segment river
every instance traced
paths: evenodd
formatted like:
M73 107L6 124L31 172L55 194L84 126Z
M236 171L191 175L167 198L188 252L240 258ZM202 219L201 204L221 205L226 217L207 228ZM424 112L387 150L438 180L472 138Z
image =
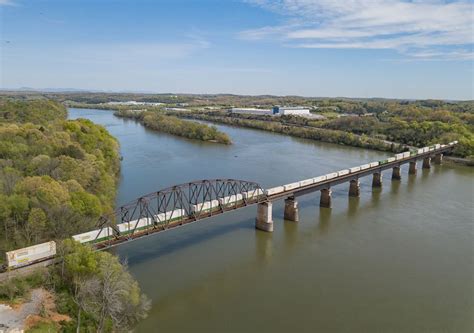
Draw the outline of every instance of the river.
M319 208L319 194L315 193L299 198L300 222L283 221L283 202L274 203L274 233L254 230L256 206L249 207L119 246L114 251L128 262L130 270L153 303L149 316L136 328L139 332L472 332L474 328L474 218L473 214L474 168L446 164L433 166L431 170L418 170L417 176L408 176L406 166L402 168L402 180L392 182L388 171L383 174L383 189L372 191L370 178L361 179L361 198L348 198L348 183L333 188L333 209ZM117 204L122 204L143 195L172 185L200 179L231 178L255 181L265 188L321 175L383 158L385 153L294 138L262 131L218 125L219 129L229 134L233 142L231 146L200 142L151 131L132 120L117 118L109 111L69 109L70 119L82 117L104 126L119 140L123 158Z

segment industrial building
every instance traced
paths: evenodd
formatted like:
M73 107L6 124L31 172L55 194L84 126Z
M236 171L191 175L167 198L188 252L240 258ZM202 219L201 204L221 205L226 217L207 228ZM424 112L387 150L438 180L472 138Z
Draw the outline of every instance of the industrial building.
M276 115L274 116L283 115L287 115L310 116L310 109L298 106L292 107L287 107L275 106L271 109L247 108L233 108L229 110L231 113L242 114L265 115Z
M310 115L310 110L307 108L302 107L298 106L292 107L284 107L276 106L274 107L273 108L273 114L284 115L291 115L306 116Z

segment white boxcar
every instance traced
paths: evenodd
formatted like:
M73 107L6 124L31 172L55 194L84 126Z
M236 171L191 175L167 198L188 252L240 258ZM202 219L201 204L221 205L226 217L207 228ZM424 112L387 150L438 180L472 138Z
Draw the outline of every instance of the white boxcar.
M172 211L166 211L168 212L158 214L155 216L158 223L162 223L166 221L172 221L182 217L182 216L186 216L186 211L183 209L176 209Z
M350 170L350 174L351 173L357 172L361 170L360 166L356 167L353 167L348 170Z
M423 150L424 152L428 152L429 151L429 147L424 147Z
M271 195L280 193L284 191L284 187L282 186L278 186L273 188L267 189L265 190L265 194L267 195Z
M398 153L400 154L396 154L395 157L396 160L400 160L403 159L404 156L403 153Z
M424 149L422 148L420 149L419 150L418 148L417 153L420 154L424 152Z
M435 149L437 149L441 148L441 144L435 144Z
M53 257L56 253L56 243L53 241L48 242L24 248L6 252L6 256L7 262L8 267L18 267L26 265L41 260L47 259Z
M456 140L452 143L457 144L458 144L458 141Z
M337 172L333 173L332 173L325 175L327 180L335 178L339 175L338 174Z
M433 151L436 149L433 147L429 147L429 151Z
M387 159L388 164L389 163L394 161L397 159L395 157L391 157Z
M195 205L191 205L191 210L193 213L197 213L207 211L211 209L219 207L219 201L216 199L202 203L199 203Z
M81 243L84 243L98 241L106 239L112 236L113 236L113 231L110 227L106 227L106 228L95 230L80 234L71 236L73 239Z
M314 183L314 179L312 178L310 179L308 179L300 181L299 184L301 187L313 184Z
M446 144L442 144L441 147L441 148L445 148L447 145Z
M370 167L375 167L379 165L379 163L377 160L376 162L372 162L368 165L370 165Z
M328 178L325 176L321 176L313 178L313 182L316 183L318 183L326 180Z
M360 168L362 170L369 169L370 168L370 164L363 164L365 165L361 165Z
M404 158L406 158L410 157L410 152L404 152L403 155Z
M264 191L260 189L257 189L253 190L245 192L242 193L243 197L243 198L248 199L246 200L252 199L264 194Z
M142 218L140 219L134 220L118 224L117 223L117 227L121 233L125 233L130 231L142 229L153 226L153 220L150 218Z
M243 195L239 193L240 194L232 195L221 198L218 199L220 204L226 206L243 200Z
M350 173L350 170L348 169L344 169L346 170L341 170L337 172L337 175L340 176L346 175Z
M284 186L284 190L286 191L298 188L300 186L298 181L293 183L289 183L291 184L282 185Z

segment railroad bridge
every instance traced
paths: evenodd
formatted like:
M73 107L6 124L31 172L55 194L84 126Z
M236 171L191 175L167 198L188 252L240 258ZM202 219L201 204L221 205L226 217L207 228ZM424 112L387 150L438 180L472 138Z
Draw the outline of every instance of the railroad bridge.
M167 230L252 205L257 205L256 228L268 232L273 232L272 206L274 201L285 199L284 219L296 222L299 220L298 207L298 197L315 192L320 192L320 207L330 208L332 204L331 187L348 182L348 195L355 197L360 195L359 178L372 176L372 187L382 187L382 172L391 170L392 180L401 180L401 165L409 164L408 174L417 174L417 161L422 161L422 168L429 169L432 161L442 163L443 154L450 152L458 142L454 141L446 145L435 145L397 154L384 160L373 162L308 179L267 189L263 189L258 183L243 180L225 179L201 180L173 186L141 197L119 208L111 214L103 216L99 219L95 230L72 236L78 242L90 244L97 249L109 248L131 240ZM40 265L47 265L55 263L56 243L52 241L25 248L7 252L7 270L21 268L21 270L16 270L19 274ZM6 277L0 274L0 280Z
M123 242L180 226L233 210L252 205L257 205L256 228L268 232L273 232L272 203L277 200L285 199L284 219L292 221L298 221L298 197L304 195L315 192L320 192L320 206L330 208L332 204L331 190L333 186L345 183L349 184L348 195L355 197L360 196L360 187L359 178L371 176L373 188L382 187L382 171L391 170L393 180L401 180L401 165L409 164L409 174L417 174L417 161L422 161L422 168L427 169L431 167L432 160L436 163L441 163L443 154L452 150L457 141L446 145L438 145L422 148L416 151L401 153L382 161L374 162L309 179L264 190L258 183L240 180L228 179L201 180L174 186L143 196L119 208L112 214L101 218L98 224L98 229L84 234L73 236L79 242L93 242L97 248L106 248L117 245Z

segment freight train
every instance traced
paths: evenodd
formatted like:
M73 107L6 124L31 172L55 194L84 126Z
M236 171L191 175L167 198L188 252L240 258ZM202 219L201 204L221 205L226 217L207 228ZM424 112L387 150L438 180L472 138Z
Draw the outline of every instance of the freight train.
M372 168L392 162L421 154L438 149L457 144L457 140L445 145L438 144L397 154L393 157L387 159L358 166L325 175L271 188L264 191L258 189L240 194L233 195L203 203L199 203L195 205L191 205L191 214L197 214L206 213L236 204L242 203L244 199L249 200L264 194L268 196L277 194L315 184L341 176ZM56 253L56 243L52 241L24 248L6 252L6 264L2 269L14 269L50 259L55 257ZM103 242L117 237L116 231L109 227L90 231L72 236L73 239L81 243L92 244ZM151 228L155 225L152 218L143 218L115 225L122 236L134 232ZM186 211L182 209L179 209L159 214L155 217L159 221L174 221L186 216Z

